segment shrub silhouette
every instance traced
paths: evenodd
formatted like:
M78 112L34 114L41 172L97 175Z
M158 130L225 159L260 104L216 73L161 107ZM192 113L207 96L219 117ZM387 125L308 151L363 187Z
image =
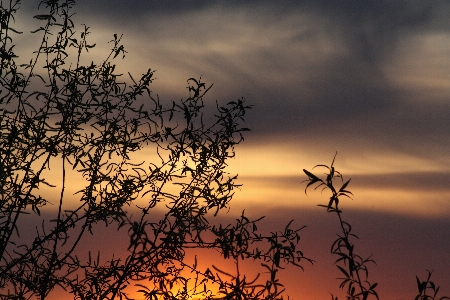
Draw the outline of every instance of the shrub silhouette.
M351 198L353 194L347 189L351 179L344 182L342 174L334 168L334 164L337 152L330 166L324 165L316 165L313 169L317 167L326 169L325 178L322 178L305 169L303 171L308 176L305 194L308 188L321 189L322 192L326 190L330 192L331 195L327 204L319 204L320 207L324 207L328 213L333 213L338 217L340 233L337 234L337 238L333 243L331 247L331 253L337 257L335 264L342 274L340 287L346 291L346 298L349 300L365 300L371 297L379 299L376 289L378 283L369 283L369 265L376 262L370 257L364 258L357 253L353 240L358 239L358 236L353 233L351 224L343 219L342 214L342 210L339 205L341 197ZM448 296L437 297L440 288L431 281L431 272L427 270L428 274L426 281L421 281L416 276L418 291L415 300L421 299L425 300L438 299L450 299ZM340 186L336 185L335 179L342 181ZM332 300L336 300L339 298L331 295Z
M41 43L31 59L21 60L16 54L14 40L20 32L13 27L20 1L16 0L1 5L0 24L1 55L0 132L0 299L45 299L58 287L64 289L76 299L131 299L126 287L136 284L145 299L185 299L192 297L211 299L279 299L284 289L277 276L278 271L288 264L299 266L305 258L297 248L300 229L291 229L290 222L283 231L264 234L258 232L257 227L262 218L250 220L244 214L233 224L210 224L221 210L227 210L237 187L236 176L226 172L227 159L234 156L234 147L243 140L242 133L249 130L241 125L250 106L242 99L218 106L210 124L203 120L204 96L211 87L197 78L188 79L188 98L163 104L150 88L155 73L150 69L137 79L130 74L128 80L116 72L116 61L125 57L127 53L118 34L113 36L111 49L104 61L83 64L84 58L95 45L89 42L89 26L77 32L72 21L74 1L45 0L40 2L40 14L33 16L43 24L31 33L39 36ZM112 227L128 236L121 252L105 258L103 252L93 253L80 248L80 241L104 227ZM185 257L188 248L214 250L235 263L235 273L224 272L216 266L201 268L196 259L190 263ZM260 260L262 270L268 275L249 279L239 270L239 262L244 259ZM30 220L37 220L39 225L29 229ZM68 191L80 183L74 195Z

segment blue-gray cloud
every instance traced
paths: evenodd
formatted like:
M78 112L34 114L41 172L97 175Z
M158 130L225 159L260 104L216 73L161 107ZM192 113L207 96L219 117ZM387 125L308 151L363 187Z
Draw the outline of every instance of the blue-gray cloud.
M140 67L146 66L158 69L155 89L170 98L184 96L184 80L189 77L202 75L205 80L216 84L210 94L213 99L233 100L237 97L246 96L255 106L247 121L253 132L250 139L256 142L284 137L312 143L316 138L330 140L331 148L348 149L356 145L360 148L388 148L424 155L428 152L432 155L442 153L442 148L450 147L450 126L449 93L444 89L447 83L450 89L450 78L446 70L450 50L441 46L440 57L432 57L423 47L440 47L425 44L426 38L437 36L450 41L450 24L446 12L450 12L450 4L444 1L336 1L332 0L274 1L93 1L81 0L75 8L77 20L92 27L92 31L100 30L103 34L124 33L124 42L130 52L129 57ZM445 83L442 92L430 95L424 90L407 80L412 74L422 82L440 80ZM441 62L442 67L427 64L415 69L408 69L418 58L426 62L432 59ZM430 78L425 75L437 68L442 68L440 78Z

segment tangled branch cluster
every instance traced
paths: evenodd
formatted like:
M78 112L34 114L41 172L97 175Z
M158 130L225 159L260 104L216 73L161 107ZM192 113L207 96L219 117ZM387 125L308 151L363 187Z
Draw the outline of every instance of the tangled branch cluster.
M141 293L148 299L187 299L194 295L210 299L220 297L228 299L276 299L281 295L282 289L275 274L285 263L299 265L304 255L296 249L300 237L297 230L286 227L285 231L262 235L257 232L257 223L242 215L235 225L210 225L209 220L228 207L237 186L236 177L226 172L227 160L235 155L235 146L241 142L246 128L241 125L249 107L242 98L216 107L215 120L207 124L203 119L204 95L212 87L193 77L188 80L188 98L163 104L150 88L155 73L150 69L136 80L129 74L127 79L117 73L115 61L125 57L127 52L116 34L111 41L112 49L101 63L82 64L82 57L96 45L88 42L89 28L85 26L81 32L77 32L72 20L74 1L43 0L39 6L46 12L35 16L43 25L31 33L40 36L41 43L31 60L19 65L13 40L19 32L12 25L21 1L11 0L8 6L2 4L0 13L0 64L0 289L0 299L44 299L60 286L76 299L131 299L126 288L138 281ZM213 249L238 264L241 259L257 259L270 273L269 277L248 282L237 267L235 275L213 268L215 272L186 262L187 248ZM105 259L79 248L80 242L99 227L113 226L128 235L128 241L122 241L124 252ZM24 225L30 217L38 218L42 224L31 230ZM76 195L68 193L75 183L68 178L76 178ZM218 285L218 293L213 293L206 284ZM191 278L184 276L186 270L195 275Z

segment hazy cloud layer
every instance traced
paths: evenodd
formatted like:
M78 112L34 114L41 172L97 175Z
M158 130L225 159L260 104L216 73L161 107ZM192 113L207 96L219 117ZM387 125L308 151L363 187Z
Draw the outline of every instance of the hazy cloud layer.
M150 67L157 70L153 90L168 100L185 97L186 78L202 76L205 81L214 85L207 99L213 105L214 100L227 101L244 96L254 107L247 117L247 125L252 128L244 146L257 146L258 152L263 144L281 143L285 153L289 147L301 152L314 154L315 163L329 162L336 149L340 154L339 161L353 159L360 162L380 161L380 157L394 165L407 160L421 161L422 166L411 165L410 171L427 169L445 171L450 164L450 59L450 4L444 1L281 1L203 1L77 1L75 23L91 26L91 40L97 42L97 51L92 50L86 60L103 58L113 33L124 33L124 43L129 52L124 62L119 62L124 70L138 75ZM31 14L31 5L24 9ZM24 36L23 41L33 41ZM405 172L402 168L394 172Z
M450 23L445 12L450 12L450 5L444 1L369 1L359 2L337 1L248 1L244 4L238 1L79 1L76 19L91 26L93 33L108 41L114 32L124 33L124 41L129 50L128 61L138 74L146 66L158 69L155 89L163 95L178 97L183 96L186 77L202 75L205 81L216 83L210 98L229 99L244 96L255 106L247 121L253 129L249 140L258 143L265 139L292 139L293 143L314 143L316 139L328 140L335 149L351 152L353 147L374 151L385 149L403 151L420 156L428 155L445 156L442 151L450 146L448 137L450 128L449 89Z

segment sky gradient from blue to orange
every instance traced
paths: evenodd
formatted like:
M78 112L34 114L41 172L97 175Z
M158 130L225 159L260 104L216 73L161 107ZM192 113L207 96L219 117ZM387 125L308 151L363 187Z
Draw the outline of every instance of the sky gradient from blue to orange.
M236 213L246 207L248 212L267 215L269 229L283 226L283 220L295 218L298 225L309 225L304 231L305 256L309 252L316 263L302 272L288 274L287 294L294 299L329 299L329 292L338 293L337 271L328 252L337 222L314 205L327 200L326 195L311 192L307 198L304 193L302 168L310 169L317 164L329 164L337 150L336 167L348 178L353 178L350 187L356 198L343 204L349 211L345 213L361 239L360 248L368 255L373 254L378 265L373 267L372 280L379 282L381 299L411 299L415 291L415 274L424 277L426 269L433 270L436 281L446 294L450 294L450 21L450 3L442 1L338 1L334 0L286 1L182 1L92 1L82 0L75 8L77 25L84 23L91 28L91 40L97 44L89 59L102 60L114 33L124 34L123 41L128 53L120 68L138 76L149 67L157 70L153 89L164 101L186 97L186 78L202 76L203 81L215 84L206 98L213 108L215 99L223 102L245 97L254 107L248 114L245 124L253 130L246 135L246 141L237 148L237 157L230 162L230 172L239 174L243 187L235 196ZM23 27L33 27L31 23L22 23ZM30 39L29 50L35 41Z

